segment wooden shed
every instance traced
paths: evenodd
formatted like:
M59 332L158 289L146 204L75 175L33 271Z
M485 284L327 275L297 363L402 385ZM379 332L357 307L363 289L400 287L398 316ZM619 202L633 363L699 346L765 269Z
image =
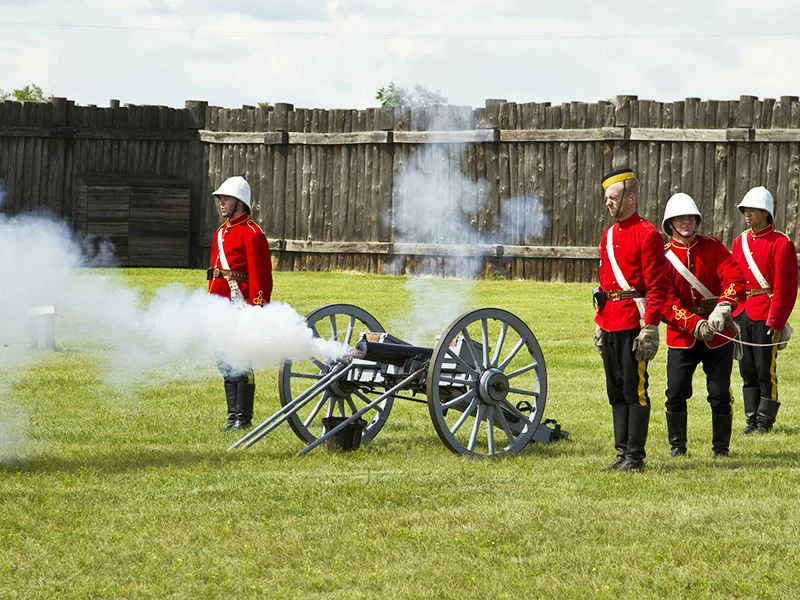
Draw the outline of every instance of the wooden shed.
M189 267L190 236L190 186L185 181L174 178L130 176L115 174L97 174L88 173L79 175L77 203L77 218L76 229L97 243L107 240L113 244L115 263L120 266L147 267Z

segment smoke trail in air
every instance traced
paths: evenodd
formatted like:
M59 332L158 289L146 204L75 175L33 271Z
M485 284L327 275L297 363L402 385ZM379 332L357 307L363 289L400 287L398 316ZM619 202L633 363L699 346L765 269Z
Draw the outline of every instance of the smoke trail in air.
M400 256L394 270L399 273L403 264L410 275L407 286L412 298L412 305L402 319L393 325L404 339L422 345L432 345L432 340L453 320L468 309L474 280L483 273L485 262L474 250L480 245L529 245L542 237L549 226L549 218L540 199L532 192L501 200L499 207L493 205L491 187L475 167L482 149L476 145L449 143L428 143L406 150L395 185L393 211L391 216L394 242L398 244L434 244L448 246L454 250L447 256L423 259ZM455 131L473 128L473 123L448 117L437 117L429 129L435 131ZM440 277L442 272L451 273L459 277L458 282Z

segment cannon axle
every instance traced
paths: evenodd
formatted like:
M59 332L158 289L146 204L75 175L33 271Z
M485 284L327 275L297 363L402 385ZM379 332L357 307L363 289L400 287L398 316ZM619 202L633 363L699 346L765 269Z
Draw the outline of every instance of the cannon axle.
M480 399L487 404L496 405L506 398L508 394L510 385L508 379L503 372L495 368L490 368L482 373L479 380L478 394Z

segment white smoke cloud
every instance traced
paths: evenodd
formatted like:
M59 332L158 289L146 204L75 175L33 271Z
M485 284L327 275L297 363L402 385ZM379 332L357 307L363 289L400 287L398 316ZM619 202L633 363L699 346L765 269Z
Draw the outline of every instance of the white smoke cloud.
M195 368L207 364L213 354L221 355L234 366L244 367L251 363L257 369L278 366L284 358L298 359L311 355L339 356L347 348L315 338L302 317L288 305L278 302L262 307L238 306L202 290L191 290L175 285L159 289L147 306L137 292L101 270L84 268L97 264L97 256L89 257L64 224L30 217L7 218L0 215L0 259L7 269L18 270L20 276L6 278L10 289L0 299L0 346L14 350L0 352L0 368L28 357L25 310L31 307L52 306L56 308L60 335L101 344L109 350L116 367L137 371L153 369L166 372L165 361L175 361Z
M54 307L57 348L86 347L98 357L98 371L110 384L117 386L124 396L136 395L136 384L154 379L214 376L218 357L234 367L262 369L279 366L284 359L301 359L311 355L333 357L341 355L349 349L339 343L316 339L302 317L288 304L277 302L262 307L244 306L240 308L217 296L175 285L159 289L150 303L144 303L138 291L126 286L113 271L85 268L98 264L98 255L88 256L85 248L62 223L28 216L8 217L0 214L0 264L4 265L4 289L0 298L0 458L9 445L18 441L24 414L11 397L11 373L20 371L40 354L30 346L28 325L36 324L38 334L42 329L39 317L25 317L26 310L36 307ZM6 413L17 416L13 425L4 417Z
M509 244L524 245L534 243L545 234L550 220L539 197L531 193L501 200L499 209L491 205L491 189L488 183L474 174L465 174L465 166L478 158L466 154L471 150L469 144L420 144L410 155L396 179L394 209L391 216L395 242L437 244L456 246ZM440 260L422 260L414 264L406 285L412 297L412 305L406 315L394 324L399 334L412 343L432 346L432 340L453 320L467 309L474 284L484 267L484 261L466 252L459 256L448 256ZM428 129L435 131L448 131L472 129L472 124L450 117L437 117ZM455 282L451 279L443 280L439 274L443 267L463 278ZM492 220L484 223L485 215L492 215ZM397 261L407 261L403 256Z

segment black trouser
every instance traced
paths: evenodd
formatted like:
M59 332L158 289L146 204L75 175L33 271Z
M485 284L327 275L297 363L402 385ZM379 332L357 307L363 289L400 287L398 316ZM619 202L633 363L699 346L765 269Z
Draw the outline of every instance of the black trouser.
M235 367L229 364L222 353L215 351L215 359L218 370L222 375L225 382L232 383L243 383L254 384L254 372L252 366L243 369L239 367Z
M702 363L705 375L708 394L707 400L711 406L712 414L732 415L733 396L730 387L733 356L733 344L729 343L719 348L711 349L703 342L697 341L692 348L684 349L669 348L667 355L667 369L666 410L671 413L687 413L687 401L692 395L692 381L697 365Z
M641 330L637 328L628 330L612 332L602 331L601 335L602 345L602 355L606 378L606 385L608 398L611 405L621 404L649 406L650 402L648 393L649 379L646 361L637 361L632 350L632 343Z
M743 345L743 356L739 363L739 370L743 383L743 393L746 397L749 393L754 395L758 389L758 397L763 401L778 401L778 391L776 370L777 346L758 347ZM772 344L772 339L765 321L755 321L748 318L745 312L735 318L740 328L741 341L759 344Z

